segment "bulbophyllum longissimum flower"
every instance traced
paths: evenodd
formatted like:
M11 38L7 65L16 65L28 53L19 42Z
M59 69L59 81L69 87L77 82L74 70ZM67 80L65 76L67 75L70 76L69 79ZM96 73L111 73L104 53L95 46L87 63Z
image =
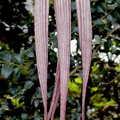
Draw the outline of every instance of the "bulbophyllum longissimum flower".
M36 57L37 63L38 73L41 89L42 97L44 108L44 120L50 120L48 119L54 120L54 116L57 105L59 99L60 97L60 120L65 120L66 118L66 105L68 89L69 70L70 66L70 50L71 30L71 1L69 0L54 0L55 13L56 19L57 32L58 44L58 60L56 72L54 93L53 94L51 106L49 112L47 110L47 77L48 57L48 26L49 6L49 0L35 0L35 33L36 53ZM79 40L82 57L83 80L82 101L82 120L85 120L85 104L86 92L89 75L91 61L92 45L91 47L92 41L92 29L91 18L90 1L88 0L76 0L76 5L78 22L79 34Z

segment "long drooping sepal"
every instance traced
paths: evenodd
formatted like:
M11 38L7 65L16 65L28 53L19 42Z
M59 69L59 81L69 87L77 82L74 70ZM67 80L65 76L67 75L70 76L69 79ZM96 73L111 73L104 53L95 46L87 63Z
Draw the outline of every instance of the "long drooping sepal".
M83 76L83 81L82 96L82 120L85 120L85 103L86 93L87 85L89 77L90 66L91 62L92 44L92 28L91 15L90 4L90 0L76 0L77 15L78 19L79 35L80 49L81 47L82 60Z
M55 80L55 84L54 91L51 104L48 116L49 120L51 117L51 120L54 120L54 117L57 106L60 95L60 75L59 62L59 57L58 59L57 66Z
M48 22L49 6L49 0L35 0L35 37L36 53L37 64L38 74L39 80L41 89L42 97L44 108L44 120L48 120L47 111L47 75L48 59Z
M59 67L60 69L60 120L65 120L66 118L65 119L66 113L66 104L68 89L69 70L70 66L70 47L71 31L71 3L70 5L71 0L56 0L54 1L55 7L55 11L56 19L57 29L58 45L58 51L60 63Z

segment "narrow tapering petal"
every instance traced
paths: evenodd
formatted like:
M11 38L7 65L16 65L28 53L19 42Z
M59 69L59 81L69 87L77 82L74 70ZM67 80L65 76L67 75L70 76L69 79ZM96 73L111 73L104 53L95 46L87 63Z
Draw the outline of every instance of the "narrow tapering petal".
M51 120L54 120L54 117L57 106L60 95L60 74L59 63L59 59L58 59L56 72L55 81L55 86L53 95L51 104L48 116L49 120L51 117Z
M79 33L79 40L81 51L82 56L82 60L83 76L83 81L82 96L82 120L85 120L85 104L86 92L87 86L89 75L91 61L92 45L92 28L91 15L90 4L90 0L76 0L77 15L78 19Z
M43 102L44 108L44 120L48 120L47 115L47 74L48 58L48 18L49 4L49 0L35 0L35 36L36 54L37 64L38 74L41 90Z
M55 11L56 19L57 29L58 45L58 51L60 63L59 68L60 66L60 120L65 120L66 118L66 105L68 89L69 70L70 64L70 47L71 31L71 3L70 5L71 0L56 0L54 1L55 7Z

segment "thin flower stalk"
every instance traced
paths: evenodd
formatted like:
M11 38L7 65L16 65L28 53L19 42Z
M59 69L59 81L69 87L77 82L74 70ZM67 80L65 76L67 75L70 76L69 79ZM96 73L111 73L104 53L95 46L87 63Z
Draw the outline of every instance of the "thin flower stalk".
M85 104L86 92L87 86L89 75L91 61L92 45L92 28L91 15L90 4L90 0L76 0L77 16L78 20L79 34L79 41L81 50L82 58L82 64L83 74L83 78L82 95L82 120L85 120Z
M41 88L42 97L44 109L44 120L48 120L47 109L47 76L48 60L48 22L49 6L49 0L35 0L35 34L36 56L37 61L38 75Z

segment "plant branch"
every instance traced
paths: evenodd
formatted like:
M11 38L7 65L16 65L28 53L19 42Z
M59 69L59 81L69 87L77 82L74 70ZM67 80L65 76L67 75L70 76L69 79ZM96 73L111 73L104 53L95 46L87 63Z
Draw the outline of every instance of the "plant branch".
M78 66L71 71L70 73L70 77L74 74L80 69L81 69L81 66L80 65Z
M115 39L120 40L120 38L113 35L111 35L109 36Z
M103 39L107 40L114 32L120 28L120 25L116 25L114 29L112 29L108 35L105 35L107 36Z
M22 66L14 63L11 63L0 60L0 63L3 64L9 64L19 67L20 67Z
M105 85L111 84L116 80L120 79L120 74L118 74L114 79L109 82L105 83L101 83L103 84L107 84Z

